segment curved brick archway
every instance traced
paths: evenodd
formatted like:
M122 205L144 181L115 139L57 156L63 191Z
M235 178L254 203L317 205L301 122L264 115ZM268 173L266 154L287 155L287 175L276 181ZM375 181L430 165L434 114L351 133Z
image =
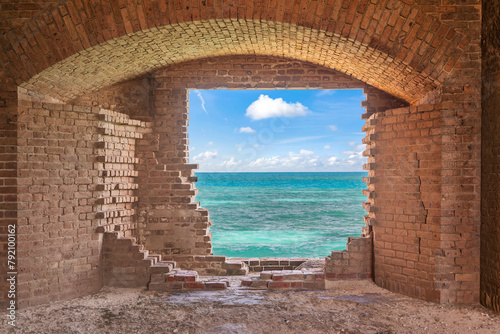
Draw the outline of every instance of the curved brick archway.
M252 54L289 57L311 62L345 73L410 102L418 100L437 87L450 72L463 52L469 41L464 35L438 19L439 7L427 13L414 4L410 5L399 1L371 3L364 1L304 1L300 3L287 1L241 1L234 3L219 1L139 1L124 1L119 4L113 0L98 2L71 0L40 14L17 29L1 37L2 52L0 56L10 74L24 87L65 101L85 93L176 62L211 56L235 54Z
M421 98L441 85L437 80L422 76L420 72L380 51L342 37L303 27L275 22L240 20L199 21L193 24L175 24L118 38L99 45L69 57L41 72L22 84L22 87L54 97L64 101L132 77L169 65L193 59L200 59L213 56L236 55L262 55L296 59L310 62L348 74L371 85L411 102Z

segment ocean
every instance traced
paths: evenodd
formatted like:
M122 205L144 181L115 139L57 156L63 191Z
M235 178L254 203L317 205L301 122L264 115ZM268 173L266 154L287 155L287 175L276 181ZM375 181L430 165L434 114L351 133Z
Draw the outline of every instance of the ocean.
M208 209L213 223L210 229L212 233L213 254L231 257L324 257L330 255L331 251L345 249L347 236L359 236L364 225L363 217L366 213L361 204L366 198L361 191L367 186L361 181L368 173L331 173L195 173L198 177L197 187L200 191L195 200L200 201L201 206Z

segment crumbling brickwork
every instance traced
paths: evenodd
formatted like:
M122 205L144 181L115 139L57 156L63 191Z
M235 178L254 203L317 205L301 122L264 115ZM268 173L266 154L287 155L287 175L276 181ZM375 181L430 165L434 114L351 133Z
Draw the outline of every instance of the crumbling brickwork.
M137 180L139 174L138 170L139 159L137 155L137 142L141 140L145 134L151 132L152 123L131 119L128 115L104 109L99 109L97 128L98 135L95 150L96 160L94 167L98 172L94 209L98 226L97 232L101 233L113 231L124 231L124 236L131 236L137 227L137 209L139 184Z
M407 103L349 76L316 65L295 60L252 56L232 56L207 59L187 62L165 68L151 74L152 102L155 128L153 129L156 145L148 144L150 152L143 150L141 155L148 156L144 178L140 180L141 185L146 185L140 192L140 227L141 241L148 249L177 262L183 269L199 269L185 255L211 255L211 240L208 229L211 224L207 211L198 207L198 203L194 201L195 193L193 171L198 166L188 164L188 144L187 137L188 115L188 89L215 89L219 88L240 89L312 89L354 88L365 89L367 113L381 112L390 107L407 105Z
M325 268L324 271L327 287L329 281L351 279L371 279L373 275L373 241L372 234L360 237L349 237L347 241L346 250L342 251L332 251L331 255L326 258Z

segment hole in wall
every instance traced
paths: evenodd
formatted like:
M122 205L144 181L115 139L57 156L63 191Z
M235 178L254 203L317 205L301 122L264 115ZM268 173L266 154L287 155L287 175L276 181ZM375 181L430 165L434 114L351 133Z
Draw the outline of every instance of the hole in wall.
M361 191L367 187L361 180L368 175L362 168L366 160L362 155L365 148L361 141L365 134L361 132L364 95L362 89L346 90L190 90L190 162L199 164L196 200L210 211L213 254L231 257L326 257L333 250L345 249L348 236L359 236L364 225L362 203L366 198Z

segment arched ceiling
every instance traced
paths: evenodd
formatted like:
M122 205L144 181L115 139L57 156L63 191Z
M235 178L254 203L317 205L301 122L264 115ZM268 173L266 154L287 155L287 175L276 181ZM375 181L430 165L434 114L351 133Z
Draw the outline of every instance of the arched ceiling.
M62 100L67 101L86 93L179 62L206 57L250 54L283 57L307 61L342 72L410 102L416 101L441 85L442 78L451 70L467 44L466 38L431 15L403 2L371 3L362 0L342 1L320 0L298 6L293 2L283 0L263 1L258 7L255 1L135 1L129 0L118 3L112 0L94 1L71 0L40 14L20 27L0 37L1 48L0 57L8 73L24 88Z

